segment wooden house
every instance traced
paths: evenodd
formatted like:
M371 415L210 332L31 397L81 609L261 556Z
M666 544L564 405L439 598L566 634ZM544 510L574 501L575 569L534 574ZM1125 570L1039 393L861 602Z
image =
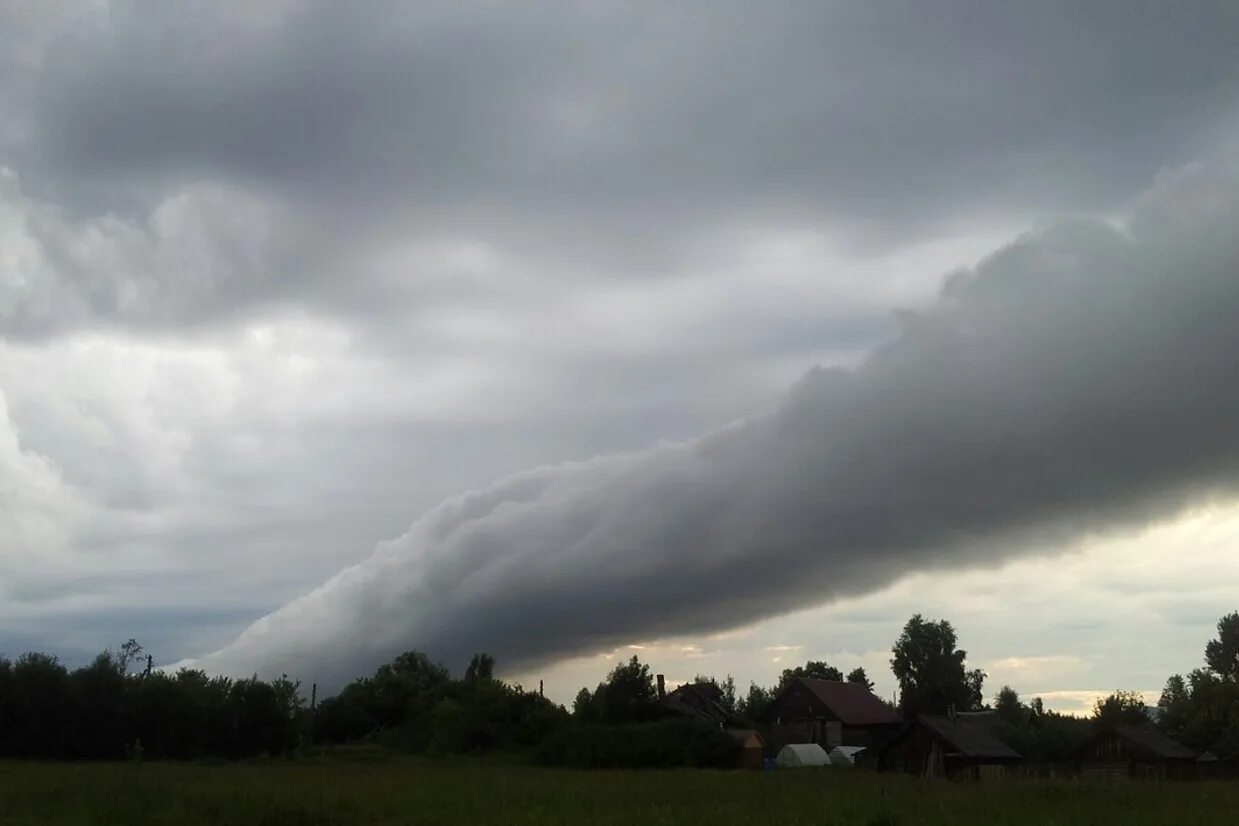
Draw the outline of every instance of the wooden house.
M693 683L685 683L669 693L665 692L662 675L658 675L658 689L659 695L656 707L660 716L689 718L720 727L725 728L738 722L737 717L724 705L722 691L718 686L711 682Z
M1022 756L994 736L987 725L956 716L918 715L915 721L906 724L889 740L873 749L873 764L880 771L904 772L927 778L972 779L1001 779L1016 773L1022 760Z
M1150 725L1127 725L1108 728L1095 735L1078 753L1081 777L1089 779L1194 779L1198 772L1197 754L1193 751Z
M719 728L739 742L740 750L737 760L737 768L761 770L764 764L766 743L760 733L751 729L730 728L739 722L737 718L726 706L721 689L716 684L708 682L683 684L669 693L665 691L665 682L662 675L657 675L657 684L659 697L656 708L660 716L690 719L709 726Z
M789 744L816 743L828 751L839 745L866 746L884 739L901 723L897 712L878 698L864 684L808 678L797 678L790 681L773 699L758 721L769 733L769 738L776 748Z

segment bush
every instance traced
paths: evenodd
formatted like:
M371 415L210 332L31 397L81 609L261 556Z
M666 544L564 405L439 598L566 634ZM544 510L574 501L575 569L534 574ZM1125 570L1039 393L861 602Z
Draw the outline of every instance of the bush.
M739 742L715 727L694 721L672 719L657 722L616 726L582 725L566 729L543 740L535 754L536 761L545 765L590 769L620 769L688 767L709 768L735 768L740 750Z

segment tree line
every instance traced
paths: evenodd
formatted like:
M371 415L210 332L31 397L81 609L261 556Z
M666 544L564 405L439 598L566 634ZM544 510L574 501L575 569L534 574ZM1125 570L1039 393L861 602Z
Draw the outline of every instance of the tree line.
M174 674L133 668L141 662L142 648L132 640L115 652L105 651L87 666L72 671L47 654L28 653L12 661L0 657L0 757L60 759L203 758L237 759L262 755L295 755L309 746L367 742L410 752L433 754L526 750L545 763L591 767L729 765L737 743L716 728L665 717L649 665L634 657L617 664L593 690L582 688L568 710L540 695L496 678L494 658L484 653L475 655L459 678L421 652L406 652L310 710L299 684L290 679L229 679L186 668ZM1206 643L1204 664L1185 676L1171 676L1154 710L1135 692L1119 691L1096 701L1091 720L1048 711L1039 697L1026 702L1007 685L985 702L983 670L969 668L950 621L911 617L892 647L891 667L899 688L897 707L903 716L989 710L998 719L993 732L1034 764L1067 760L1099 725L1153 724L1197 751L1211 751L1222 759L1239 758L1239 611L1219 620L1217 638ZM807 677L874 685L862 667L845 673L823 660L811 660L783 671L774 686L752 685L741 695L732 677L696 676L695 683L710 683L736 726L757 728L768 703L793 679Z
M258 755L291 753L302 743L308 720L296 683L284 678L268 681L255 678L235 680L186 669L172 675L150 670L136 674L129 671L142 649L132 640L117 652L102 652L90 665L71 671L49 654L27 653L12 661L0 657L0 757L51 759L116 759L146 755L176 759L211 757L237 759Z

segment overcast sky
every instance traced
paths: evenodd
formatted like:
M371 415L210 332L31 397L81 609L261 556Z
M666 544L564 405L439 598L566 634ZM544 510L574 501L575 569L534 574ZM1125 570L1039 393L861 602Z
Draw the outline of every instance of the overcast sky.
M810 658L866 667L889 695L889 646L913 611L953 619L972 664L1057 708L1081 709L1098 690L1158 690L1168 674L1196 667L1219 614L1239 608L1239 28L1234 2L641 3L0 1L0 653L47 649L72 663L135 636L163 662L186 660L229 673L282 671L331 686L410 646L456 666L478 648L496 652L503 671L566 698L634 650L676 682L701 671L769 683L780 668Z

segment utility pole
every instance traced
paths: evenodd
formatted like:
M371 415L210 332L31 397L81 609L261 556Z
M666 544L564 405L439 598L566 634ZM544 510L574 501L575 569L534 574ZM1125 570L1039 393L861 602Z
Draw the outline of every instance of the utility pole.
M317 683L312 683L309 728L309 737L311 744L315 741L316 731L316 709Z

